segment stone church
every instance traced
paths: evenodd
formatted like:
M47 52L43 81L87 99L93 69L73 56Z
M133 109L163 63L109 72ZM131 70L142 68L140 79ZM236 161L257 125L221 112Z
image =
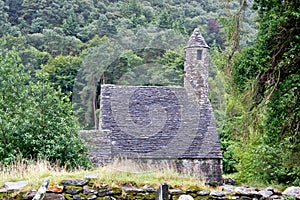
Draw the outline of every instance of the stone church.
M100 121L100 130L93 132L93 138L94 148L89 152L93 159L100 163L105 164L110 162L114 158L120 158L161 161L166 160L174 163L178 171L185 173L195 173L204 177L208 182L212 181L221 183L222 179L222 156L211 104L208 98L208 79L209 57L209 47L200 33L199 29L195 29L185 46L184 81L184 87L172 86L135 86L101 85Z

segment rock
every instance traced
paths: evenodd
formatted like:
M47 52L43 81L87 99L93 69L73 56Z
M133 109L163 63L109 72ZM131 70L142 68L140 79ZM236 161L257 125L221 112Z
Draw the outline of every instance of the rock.
M74 195L73 198L73 200L84 200L86 198L84 198L79 195Z
M181 195L178 200L194 200L194 198L192 196L188 195Z
M259 190L255 188L251 188L243 186L241 187L234 187L233 192L231 192L235 195L242 196L254 197L258 198L262 196L258 191L259 191Z
M23 199L25 200L29 200L34 199L32 198L36 195L37 191L35 190L28 190L30 191L26 191L28 192L23 195L22 196Z
M151 187L147 185L146 185L142 188L147 192L152 193L158 191L156 189Z
M225 194L229 194L233 192L234 190L234 186L230 185L224 185L222 186L222 190Z
M235 180L232 178L223 178L223 184L232 185L234 185L235 184Z
M47 177L42 184L34 197L33 200L43 200L47 190L48 186L50 182L50 178L48 177Z
M211 182L207 182L206 184L212 187L216 187L220 186L220 183L216 181L209 181Z
M271 186L268 187L264 189L268 191L274 192L274 188Z
M243 195L253 198L254 198L258 199L262 197L262 194L260 194L258 189L256 188L245 188L244 191Z
M273 192L269 190L264 189L264 190L259 191L258 193L264 198L268 198L273 195Z
M236 196L235 196L235 199L238 199L238 200L259 200L259 199L256 198L252 198L247 196L239 196L238 198L236 198ZM261 199L260 200L261 200Z
M83 186L85 185L90 181L86 180L81 180L77 179L79 180L64 180L60 183L62 183L62 185L67 186Z
M226 195L221 191L217 190L212 190L209 195L215 197L222 197Z
M87 200L93 200L97 199L97 196L93 194L94 195L92 195L88 197L87 196Z
M121 188L117 187L115 187L111 188L111 189L108 193L108 195L112 196L117 195L121 195L122 193L122 192Z
M46 194L43 200L65 200L65 198L62 194L50 193L46 193Z
M116 198L109 196L105 196L105 200L116 200Z
M8 191L4 188L0 188L0 193L6 193Z
M291 186L293 187L288 187L282 194L286 196L291 196L297 198L299 198L300 196L300 187L299 187Z
M197 194L199 196L206 196L210 194L210 192L206 190L201 190L203 191L198 191Z
M107 194L113 190L110 188L106 188L108 189L102 189L98 190L98 192L97 196L100 197L104 197L109 195Z
M99 197L103 197L117 195L121 195L122 193L122 192L121 188L117 188L118 187L114 188L107 188L98 190L97 196Z
M47 192L57 193L61 193L63 191L64 187L65 186L61 186L57 184L56 184L52 186L50 186L48 187Z
M17 182L6 182L4 185L4 186L7 191L15 190L19 190L28 185L28 181L19 181Z
M66 189L65 193L74 195L79 193L83 191L83 188L79 186L66 186L66 188L64 189Z
M233 194L241 195L245 194L245 189L247 188L243 187L235 187L233 191L235 193Z
M277 195L273 195L268 198L271 200L277 200L281 199L281 196Z
M282 195L282 192L280 190L276 189L274 189L273 192L274 195Z
M186 191L187 194L192 193L197 193L197 191L199 191L203 189L203 187L195 186L191 186L187 188Z
M169 192L171 195L180 194L185 194L185 192L179 189L170 189Z
M144 190L140 188L126 187L122 187L123 190L127 193L141 193L146 192Z
M88 195L86 194L90 194L97 195L98 191L90 188L90 187L86 185L84 186L83 187L83 194Z
M98 177L98 175L96 174L87 174L83 177L86 179L97 179Z

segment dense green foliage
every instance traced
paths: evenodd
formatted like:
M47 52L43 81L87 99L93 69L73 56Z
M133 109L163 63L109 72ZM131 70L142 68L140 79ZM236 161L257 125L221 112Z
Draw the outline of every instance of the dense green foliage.
M19 56L12 51L0 56L0 115L0 159L2 163L8 163L20 159L45 159L53 162L57 162L67 167L87 166L88 160L85 155L86 151L86 147L79 137L79 126L72 114L72 108L67 96L62 94L60 90L56 90L48 83L39 81L34 84L30 79L29 74L25 72Z
M299 166L300 138L300 70L299 66L300 60L300 23L300 3L294 0L286 1L272 1L256 0L254 6L258 11L259 16L258 20L259 26L259 31L253 45L240 51L228 50L221 55L228 58L227 62L222 62L218 63L224 71L232 84L228 88L228 101L235 104L235 110L230 109L228 104L227 109L225 124L229 129L223 129L223 135L230 136L229 143L226 148L234 155L230 160L240 163L235 167L238 171L238 178L242 181L252 181L270 183L278 183L300 185L300 170ZM243 103L237 103L237 100Z
M300 6L297 0L280 1L274 0L239 0L227 1L207 0L203 1L189 0L169 0L165 1L151 0L116 0L112 1L70 0L59 1L55 0L38 1L26 0L0 0L0 50L2 54L1 63L1 109L0 114L1 132L0 159L5 162L15 159L18 155L28 158L42 157L53 161L58 159L70 166L81 165L86 162L81 155L86 150L78 139L77 126L68 101L71 99L81 122L88 128L97 128L99 103L100 84L107 83L130 85L181 85L183 77L183 46L186 39L195 27L199 28L207 43L211 46L210 99L214 108L221 141L225 173L239 172L237 178L241 181L249 182L254 181L269 183L300 184L299 104L300 79L299 64L299 30ZM20 57L10 53L11 50L17 51ZM49 138L49 143L42 143L44 138Z
M98 55L88 55L94 53L92 49L104 42L106 38L117 41L122 47L118 56L107 66L102 66L107 69L102 79L98 77L92 87L98 87L99 83L131 84L137 77L141 78L134 84L161 85L180 84L182 69L182 51L176 50L177 46L172 47L173 41L163 43L161 38L156 38L146 32L157 33L157 29L151 27L174 30L177 34L187 37L195 27L199 27L203 35L209 44L224 48L224 34L218 20L220 16L225 17L238 7L238 3L234 1L230 2L224 1L192 1L188 0L180 1L126 0L122 1L118 0L114 1L66 0L62 1L52 0L43 1L17 0L0 0L0 52L6 52L14 47L21 57L26 71L30 71L32 77L35 81L39 80L34 74L47 73L47 77L50 82L54 83L55 87L60 86L64 93L73 92L73 85L78 70L84 66L84 58ZM83 125L93 122L86 127L94 127L98 125L97 121L98 97L92 97L93 103L88 103L92 108L78 111L84 115ZM142 70L136 67L142 64L147 64L141 67L145 70L149 63L158 63L170 73L165 75L156 70L163 70L157 66L152 69L147 69L144 78L136 75ZM250 20L244 23L246 28L243 37L245 42L255 32L253 25ZM173 50L165 56L176 55L181 58L173 62L170 56L169 63L163 57L168 49ZM140 42L139 46L135 46L129 42ZM91 90L90 86L80 88L84 90ZM90 77L79 77L86 81ZM166 36L164 38L172 38L172 35ZM78 92L85 94L83 90ZM176 62L180 66L175 66ZM149 81L146 77L151 77ZM175 78L178 74L179 78Z

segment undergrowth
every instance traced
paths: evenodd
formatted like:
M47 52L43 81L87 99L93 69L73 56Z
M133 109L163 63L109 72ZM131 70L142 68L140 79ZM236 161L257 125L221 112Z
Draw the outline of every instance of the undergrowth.
M49 185L60 184L61 180L72 179L83 179L86 174L90 173L97 174L98 178L94 182L100 185L107 185L111 187L122 186L128 186L139 187L148 186L157 188L160 184L165 182L174 187L184 189L192 187L204 187L205 181L201 177L194 175L181 174L176 171L173 166L166 162L157 164L156 165L147 163L138 162L134 162L130 160L123 159L114 161L111 165L99 167L95 167L88 170L84 169L68 170L56 164L52 164L44 160L33 161L29 162L20 161L20 160L9 165L0 165L0 188L7 182L24 180L28 180L29 182L28 186L24 190L31 188L38 188L43 181L45 177L49 177L51 181Z

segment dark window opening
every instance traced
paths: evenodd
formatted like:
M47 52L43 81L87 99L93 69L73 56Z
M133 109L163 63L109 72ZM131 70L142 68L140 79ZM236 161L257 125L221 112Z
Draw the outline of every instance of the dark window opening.
M202 58L202 50L197 50L197 60L201 60Z

